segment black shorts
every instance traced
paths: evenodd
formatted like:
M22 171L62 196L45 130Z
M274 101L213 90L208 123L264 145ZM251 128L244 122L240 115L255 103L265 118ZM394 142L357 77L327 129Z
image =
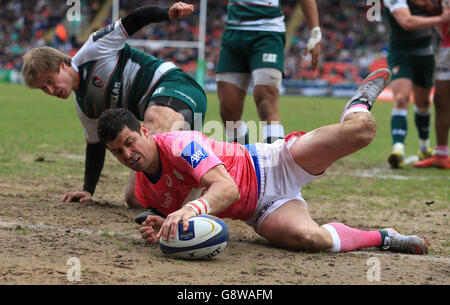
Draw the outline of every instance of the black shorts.
M168 96L158 96L151 99L148 104L147 108L154 105L161 106L166 106L181 114L186 122L189 124L191 130L194 130L194 114L190 106L183 101L174 97Z

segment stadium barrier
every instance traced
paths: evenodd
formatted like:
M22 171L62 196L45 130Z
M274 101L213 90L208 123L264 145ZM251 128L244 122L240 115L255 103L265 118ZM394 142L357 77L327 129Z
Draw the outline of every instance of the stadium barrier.
M297 80L283 80L280 92L281 95L297 95L309 97L327 97L350 98L357 89L358 85L331 85L319 80L315 82L308 82ZM16 70L0 70L0 83L23 83L21 72ZM217 92L217 86L214 78L207 78L205 81L205 91L210 92ZM388 86L379 96L378 100L391 102L393 99L393 95L391 90ZM432 88L430 99L433 102L434 92L434 88ZM248 92L252 93L253 89L253 85L251 85ZM413 97L411 96L411 102L413 102Z
M21 72L16 70L4 70L0 69L0 83L23 83Z

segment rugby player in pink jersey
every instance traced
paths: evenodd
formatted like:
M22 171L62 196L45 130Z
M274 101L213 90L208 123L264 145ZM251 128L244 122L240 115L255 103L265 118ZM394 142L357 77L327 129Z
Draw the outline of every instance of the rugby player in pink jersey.
M190 218L200 214L209 214L224 218L239 219L253 227L255 231L272 243L280 247L308 251L344 252L367 247L378 247L391 251L416 254L428 254L428 245L424 239L416 235L404 236L392 229L365 231L353 228L337 222L319 225L310 216L307 204L303 198L300 190L303 185L322 175L333 162L366 146L373 140L376 130L376 123L370 112L374 101L390 80L391 72L387 69L381 69L369 75L344 108L340 123L322 127L307 133L296 132L271 144L257 143L244 146L237 143L227 143L215 141L196 131L183 131L151 135L145 125L139 123L132 113L125 109L108 110L101 116L98 126L98 136L112 154L123 164L136 172L136 198L142 206L156 210L160 215L149 214L141 224L139 231L143 239L151 244L157 242L161 236L165 240L174 236L179 223L183 222L183 229L187 230Z

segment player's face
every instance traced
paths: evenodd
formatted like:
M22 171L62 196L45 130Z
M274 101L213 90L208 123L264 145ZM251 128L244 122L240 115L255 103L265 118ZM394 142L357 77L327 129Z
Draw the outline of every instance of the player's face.
M159 165L158 154L156 145L148 133L144 125L141 129L141 134L130 130L127 126L122 130L113 141L107 143L107 147L116 158L124 165L135 171L144 171L151 174L156 174Z
M66 99L70 96L72 91L74 87L74 80L72 75L70 72L70 67L63 63L60 66L59 72L49 71L42 72L36 85L39 88L47 94L58 97L59 98Z

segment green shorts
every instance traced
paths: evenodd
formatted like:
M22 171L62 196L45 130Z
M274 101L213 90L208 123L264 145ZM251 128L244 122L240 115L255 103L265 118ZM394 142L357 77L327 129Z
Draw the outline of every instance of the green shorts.
M249 73L258 68L275 68L284 73L284 59L285 33L280 32L258 31L224 30L222 36L220 55L216 70L216 73L227 72L236 72Z
M205 92L197 82L189 75L181 70L178 69L171 71L161 77L148 101L150 101L158 97L173 97L186 103L191 109L193 113L200 114L202 115L202 122L204 122L207 108L207 101Z
M434 55L419 56L415 55L411 55L404 52L394 51L391 50L388 55L388 63L389 67L393 73L392 80L400 78L406 78L412 80L414 84L427 89L431 88L433 85L433 78L434 74L435 62Z

